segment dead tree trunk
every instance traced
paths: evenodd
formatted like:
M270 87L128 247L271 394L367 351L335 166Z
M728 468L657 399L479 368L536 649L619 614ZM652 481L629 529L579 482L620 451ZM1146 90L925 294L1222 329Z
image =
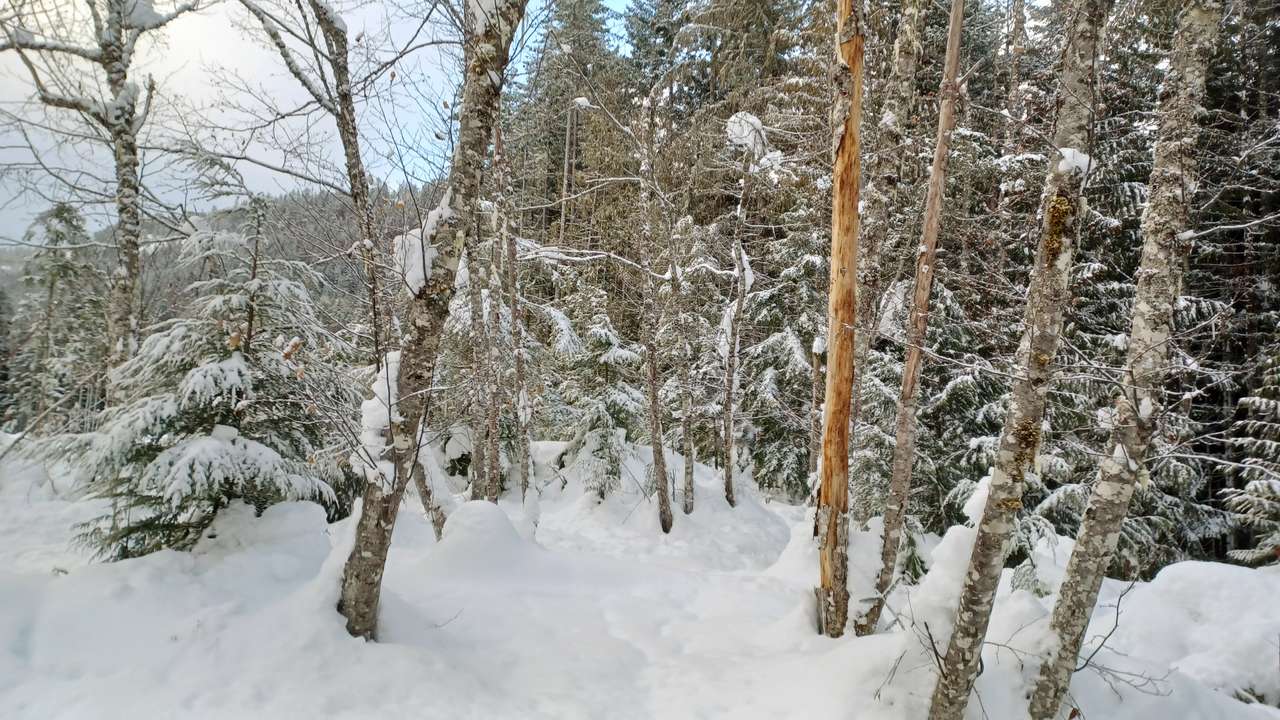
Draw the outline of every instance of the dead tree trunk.
M913 302L906 335L906 356L896 422L896 438L889 489L885 510L880 573L877 578L875 599L857 628L859 635L874 632L894 575L910 490L916 443L918 395L924 345L927 333L929 309L950 146L956 120L955 112L959 91L957 80L964 8L964 0L952 0L943 78L939 94L941 100L935 149L927 192L921 240L914 277Z
M861 121L865 19L862 3L851 0L838 0L836 23L838 46L832 69L835 97L832 113L833 141L833 180L832 247L830 263L828 350L828 381L826 385L821 474L817 516L820 556L820 586L816 589L819 632L834 638L844 634L848 610L848 449L852 384L859 222L858 202L860 165L859 130Z
M1024 318L1024 332L1015 361L1018 371L989 483L988 495L961 593L954 628L931 703L930 720L961 720L980 662L983 642L1017 511L1021 509L1024 477L1037 455L1045 407L1065 309L1070 303L1069 280L1078 221L1083 214L1081 190L1090 162L1084 150L1089 144L1095 82L1094 63L1099 32L1111 4L1110 0L1085 0L1077 6L1063 54L1057 91L1054 143L1057 149L1050 161L1041 208L1041 230Z
M1050 720L1056 715L1077 664L1077 657L1104 574L1111 563L1123 522L1154 432L1160 391L1166 377L1174 328L1174 312L1182 281L1182 273L1192 244L1185 234L1189 225L1189 204L1196 179L1197 118L1204 93L1206 73L1217 37L1222 10L1220 0L1191 0L1183 12L1170 56L1170 68L1161 90L1161 114L1149 185L1150 195L1142 220L1143 243L1123 381L1116 399L1116 415L1110 441L1112 451L1102 462L1051 620L1051 628L1057 640L1041 668L1029 707L1033 720Z
M449 310L458 262L475 226L476 206L513 36L524 12L526 0L499 0L491 9L473 2L468 9L465 37L466 58L458 136L445 195L420 235L425 248L432 247L436 254L429 273L420 286L411 288L413 296L408 307L396 386L398 398L390 430L392 444L388 453L395 469L392 479L367 483L352 550L345 566L338 610L347 618L347 630L356 637L375 637L381 583L400 500L417 460L419 429L426 414L441 332Z

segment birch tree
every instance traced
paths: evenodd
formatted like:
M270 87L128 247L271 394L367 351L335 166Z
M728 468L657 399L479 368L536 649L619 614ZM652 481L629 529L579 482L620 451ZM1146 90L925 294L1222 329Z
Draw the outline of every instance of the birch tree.
M418 456L422 423L428 408L440 338L452 298L458 263L476 225L477 206L489 143L493 133L504 76L515 31L524 15L526 0L497 0L468 3L464 27L465 65L458 131L447 187L441 200L402 257L411 297L406 315L392 403L385 428L389 444L382 449L392 472L367 484L352 550L345 566L338 610L347 618L347 630L356 637L375 637L382 577L400 501Z
M957 80L964 8L964 0L952 0L942 84L939 91L940 103L937 136L925 202L923 226L913 282L912 304L906 335L906 358L897 410L896 431L889 491L885 509L880 572L877 578L875 599L857 628L860 635L874 632L894 575L910 489L915 456L918 397L924 344L926 338L939 230L951 140L956 121L956 105L960 90ZM861 332L871 332L870 328L860 327Z
M862 2L839 0L836 15L837 54L833 60L831 76L834 87L832 115L833 141L832 228L828 314L828 381L826 385L822 453L816 523L820 555L820 586L816 588L818 631L833 638L843 636L848 616L848 448L852 384L859 220L860 129L866 20Z
M1016 374L994 464L990 472L987 497L959 600L954 626L931 703L930 720L959 720L963 716L980 661L983 642L1017 512L1021 507L1025 476L1032 468L1039 446L1046 403L1065 310L1071 299L1068 284L1079 220L1084 214L1081 192L1091 162L1085 150L1089 145L1095 87L1095 56L1099 34L1111 4L1110 0L1085 0L1075 7L1061 61L1055 112L1054 152L1051 157L1039 214L1041 227L1024 316L1024 330L1015 361Z
M139 40L164 29L174 20L197 9L197 2L179 3L162 12L148 0L91 0L85 4L45 0L11 3L8 15L0 16L0 52L15 52L34 87L36 100L46 108L59 111L84 129L69 130L71 137L100 139L112 151L114 178L110 192L114 200L116 220L113 235L117 263L111 277L107 313L109 344L108 366L115 368L130 358L137 349L139 328L138 288L142 262L140 250L144 194L140 178L139 136L150 116L157 87L150 75L141 84L132 74ZM85 88L102 88L96 97L84 95ZM66 175L58 175L58 182L69 183Z
M1029 705L1033 720L1051 720L1057 713L1077 663L1077 657L1104 576L1111 563L1134 490L1141 474L1156 423L1162 386L1168 373L1176 303L1182 286L1182 275L1192 244L1189 231L1189 201L1196 187L1197 121L1204 93L1207 68L1216 42L1222 10L1219 0L1194 0L1185 6L1178 26L1161 95L1159 126L1149 184L1150 195L1141 220L1143 243L1122 384L1114 405L1116 414L1109 444L1111 451L1101 461L1084 518L1049 625L1056 640L1042 665Z

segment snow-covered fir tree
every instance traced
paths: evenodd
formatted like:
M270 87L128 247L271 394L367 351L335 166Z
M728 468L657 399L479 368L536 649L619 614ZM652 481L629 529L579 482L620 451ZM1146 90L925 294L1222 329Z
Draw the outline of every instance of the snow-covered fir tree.
M305 263L273 257L263 242L261 208L254 204L246 227L228 230L211 223L183 241L182 263L199 269L202 278L188 287L187 313L150 329L138 353L119 369L116 380L127 401L103 412L97 432L49 437L38 446L40 454L65 458L82 468L87 493L111 500L109 513L84 527L83 539L107 558L133 557L163 548L189 548L200 538L220 510L241 499L259 510L284 499L311 499L323 503L335 519L349 512L357 478L344 464L343 448L356 400L344 370L347 349L323 332L308 285L314 278Z

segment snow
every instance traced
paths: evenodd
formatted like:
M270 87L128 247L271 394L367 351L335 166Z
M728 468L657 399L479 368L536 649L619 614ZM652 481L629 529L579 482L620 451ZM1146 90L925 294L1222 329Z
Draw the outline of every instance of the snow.
M1092 164L1092 158L1087 154L1077 149L1068 147L1059 149L1060 159L1057 168L1058 172L1064 174L1076 173L1083 174L1088 172Z
M487 27L489 21L497 17L498 0L468 0L467 5L469 15L473 25L473 32L477 35L483 34Z
M150 28L158 26L164 21L164 17L157 12L151 0L132 0L128 6L127 23L132 28Z
M768 149L768 142L762 122L755 115L741 110L729 118L726 123L726 133L728 141L733 145L750 153L752 157L757 159L763 157Z
M0 560L0 717L15 720L179 717L188 718L858 718L862 720L912 720L924 716L935 673L923 623L936 642L946 637L975 531L962 526L921 543L932 569L918 586L900 586L891 593L880 635L832 640L816 635L812 588L818 571L811 510L763 500L748 476L740 476L737 508L725 504L716 469L695 465L697 506L689 517L677 510L671 535L659 532L653 500L637 488L650 460L647 447L633 447L623 467L623 488L601 503L586 492L588 479L558 468L565 443L535 442L533 485L541 490L542 520L534 530L525 522L517 494L495 505L471 501L453 507L439 543L413 497L401 508L384 582L379 643L351 639L334 609L342 565L352 545L353 519L329 525L320 506L300 501L271 506L259 517L243 503L227 508L192 553L163 552L111 564L92 565L67 546L71 523L102 508L70 500L42 469L6 460L0 468ZM1120 625L1089 669L1075 675L1071 695L1085 717L1136 720L1276 720L1280 711L1238 702L1231 695L1245 691L1274 703L1280 695L1275 663L1280 615L1269 611L1280 588L1280 567L1258 570L1189 561L1167 567L1150 583L1105 582L1086 646L1108 633L1120 601ZM985 712L969 716L1006 720L1025 717L1025 693L1047 641L1045 627L1053 598L1012 589L1008 570L1000 588L977 689ZM878 559L879 521L874 518L865 531L850 532L851 588L855 600L865 597ZM1036 548L1037 571L1051 590L1059 583L1071 541ZM667 453L673 475L681 475L680 455Z

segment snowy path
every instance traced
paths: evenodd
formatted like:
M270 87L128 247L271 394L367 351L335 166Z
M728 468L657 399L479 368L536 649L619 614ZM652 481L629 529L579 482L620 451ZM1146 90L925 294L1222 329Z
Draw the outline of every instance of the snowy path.
M519 508L470 502L456 510L440 544L410 502L401 514L386 578L380 643L352 640L333 609L349 524L327 526L320 508L301 503L276 506L259 519L242 506L224 514L213 538L193 553L163 553L112 565L89 565L65 547L66 521L91 510L48 494L25 500L11 477L0 485L5 521L0 563L0 717L8 719L223 718L837 718L912 720L923 716L932 674L914 638L901 632L832 641L815 635L810 584L816 571L803 510L764 504L748 487L734 510L718 499L714 474L699 467L699 509L691 518L678 513L673 535L661 537L651 512L632 496L600 505L580 496L547 494L536 543L522 536ZM1267 647L1230 658L1233 645L1213 638L1231 630L1202 618L1203 632L1186 634L1186 648L1158 642L1150 622L1125 625L1132 645L1160 649L1162 666L1117 659L1116 668L1164 674L1157 693L1109 689L1103 678L1083 672L1075 689L1090 718L1277 718L1280 712L1251 708L1167 668L1195 657L1206 668L1243 663ZM978 687L990 718L1012 720L1026 672L1005 653L993 653ZM1221 583L1246 596L1275 597L1280 576L1215 566ZM1006 600L992 631L1009 635L1044 612L1041 602L1024 593ZM1153 605L1142 611L1166 622L1187 622L1171 605ZM1266 636L1272 619L1259 615L1254 635ZM927 606L927 583L914 601ZM1200 569L1180 581L1194 587ZM1259 668L1260 691L1270 681Z

